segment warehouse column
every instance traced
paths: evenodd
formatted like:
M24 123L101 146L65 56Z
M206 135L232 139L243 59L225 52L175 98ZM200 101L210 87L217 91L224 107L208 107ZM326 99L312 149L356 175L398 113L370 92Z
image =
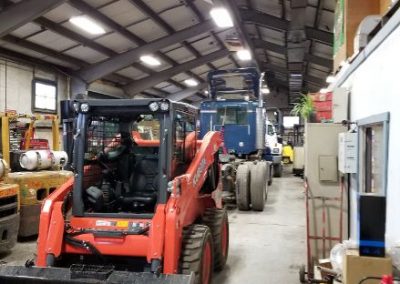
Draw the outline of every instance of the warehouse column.
M70 96L72 100L81 96L85 97L87 96L87 92L88 84L84 81L81 79L77 77L71 77L70 84Z

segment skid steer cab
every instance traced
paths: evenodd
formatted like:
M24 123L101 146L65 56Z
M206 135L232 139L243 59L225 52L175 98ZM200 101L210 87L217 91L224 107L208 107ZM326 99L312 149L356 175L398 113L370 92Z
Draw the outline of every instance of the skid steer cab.
M104 100L70 101L63 103L63 122L73 124L72 133L64 131L64 135L73 135L73 139L64 139L72 142L74 176L46 199L41 210L37 257L32 267L0 266L0 283L206 283L210 283L213 271L223 269L228 255L229 231L226 210L217 208L221 201L215 199L221 195L218 191L220 169L216 158L221 144L220 132L209 132L199 141L195 129L198 110L190 105L159 99L141 99L137 100Z

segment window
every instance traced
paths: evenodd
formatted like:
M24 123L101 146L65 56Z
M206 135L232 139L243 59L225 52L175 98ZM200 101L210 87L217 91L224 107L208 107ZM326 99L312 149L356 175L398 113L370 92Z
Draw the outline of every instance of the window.
M298 125L299 123L299 117L297 116L284 116L283 119L283 124L284 128L290 129L294 127L294 125Z
M360 148L359 151L359 183L361 192L371 194L380 195L384 196L386 192L387 162L389 118L389 113L374 116L358 121L359 131Z
M141 139L148 140L159 140L160 138L160 124L159 119L154 116L151 114L147 115L141 115L142 119L133 125L135 130L136 128L140 135Z
M220 125L226 125L230 124L241 125L246 125L248 124L247 113L247 109L244 107L225 107L223 108L219 108L217 111L217 124Z
M45 112L52 113L56 113L57 109L57 91L56 82L39 79L33 79L33 86L32 107L33 111Z
M192 117L186 114L178 112L175 118L175 130L174 143L175 147L173 161L173 170L176 175L183 174L186 170L191 161L195 154L196 150L196 133L195 129L196 123L195 117Z
M271 136L275 134L274 127L270 124L268 124L267 127L267 133L270 137Z

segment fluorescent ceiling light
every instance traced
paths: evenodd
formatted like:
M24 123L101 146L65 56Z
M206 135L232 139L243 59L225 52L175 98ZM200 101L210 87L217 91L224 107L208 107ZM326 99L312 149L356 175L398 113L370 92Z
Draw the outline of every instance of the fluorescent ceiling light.
M144 55L140 57L140 60L144 63L151 66L157 66L161 65L161 62L156 58L150 55Z
M91 34L96 35L104 34L106 31L99 25L91 19L85 16L76 16L78 17L73 17L69 19L70 22L81 29Z
M322 88L321 90L320 88L320 93L323 94L327 93L330 91L326 88Z
M214 21L217 26L221 28L228 28L233 27L233 22L231 17L227 9L220 7L216 8L211 9L210 14Z
M237 53L236 53L239 60L246 61L251 60L252 57L250 51L246 49L242 49L242 50L237 51Z
M196 80L189 78L191 79L187 79L183 82L189 87L194 87L198 85L198 82Z
M330 75L326 78L326 82L329 83L333 83L335 80L335 76L331 75Z
M262 94L269 94L270 92L269 88L264 88L266 87L262 88L261 89Z

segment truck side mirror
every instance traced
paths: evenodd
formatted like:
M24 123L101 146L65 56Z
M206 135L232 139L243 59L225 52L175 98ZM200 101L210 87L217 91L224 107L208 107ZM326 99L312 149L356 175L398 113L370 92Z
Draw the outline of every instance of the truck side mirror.
M283 138L282 137L278 137L277 140L279 144L282 144L283 142Z

